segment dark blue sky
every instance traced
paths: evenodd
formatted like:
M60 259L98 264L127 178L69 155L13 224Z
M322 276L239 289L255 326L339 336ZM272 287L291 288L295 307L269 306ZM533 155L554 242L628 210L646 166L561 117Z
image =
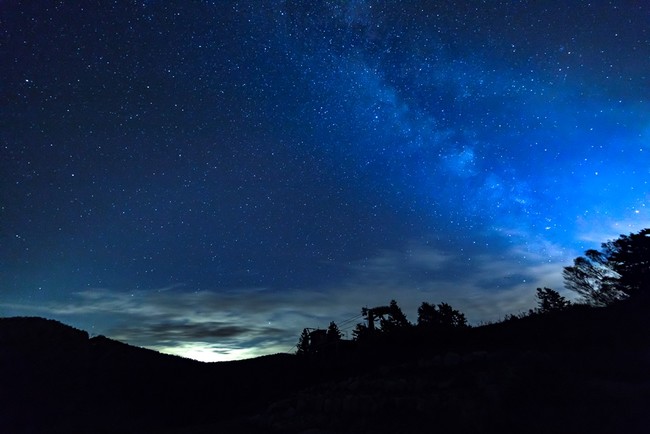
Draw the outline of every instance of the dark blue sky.
M42 315L135 344L204 359L228 359L289 350L303 327L322 326L356 316L362 306L398 301L412 321L419 303L447 301L465 312L472 323L531 308L536 286L562 287L561 270L572 258L612 237L650 226L648 210L650 169L650 6L638 1L418 1L357 1L137 2L4 2L0 7L2 65L0 147L0 315Z

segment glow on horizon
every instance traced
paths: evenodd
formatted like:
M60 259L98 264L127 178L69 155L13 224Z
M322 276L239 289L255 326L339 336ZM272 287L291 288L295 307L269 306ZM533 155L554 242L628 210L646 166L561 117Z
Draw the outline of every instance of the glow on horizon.
M258 348L224 348L226 347L215 348L213 344L202 342L187 342L174 346L149 346L148 348L164 354L168 354L207 363L218 362L235 361L254 358L269 354L283 352L279 349L270 349L270 351L262 351Z

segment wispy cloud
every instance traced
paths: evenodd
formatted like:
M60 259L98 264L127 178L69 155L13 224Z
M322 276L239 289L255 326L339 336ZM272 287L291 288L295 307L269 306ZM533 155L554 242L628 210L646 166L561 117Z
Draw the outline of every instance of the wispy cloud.
M21 304L2 304L3 310L17 314L34 314L52 317L82 328L136 345L208 361L234 359L290 351L303 327L326 327L329 321L341 322L358 315L361 307L386 304L394 298L413 322L417 308L422 301L438 303L444 301L463 311L473 323L501 318L506 314L524 311L534 305L534 289L538 286L561 287L561 266L560 259L542 261L537 257L521 261L522 252L514 248L499 260L486 255L476 255L472 260L425 245L413 244L403 251L385 250L370 258L350 265L352 278L316 291L307 289L276 291L264 288L219 289L190 292L186 286L172 286L156 289L127 291L104 288L95 288L76 292L65 302L49 302L40 306ZM351 321L343 330L350 332L356 321Z
M599 247L601 243L618 238L622 234L634 233L646 228L650 228L650 212L644 205L634 209L625 216L619 219L609 218L609 219L581 217L578 221L578 239L582 241L590 244L590 248L595 248Z

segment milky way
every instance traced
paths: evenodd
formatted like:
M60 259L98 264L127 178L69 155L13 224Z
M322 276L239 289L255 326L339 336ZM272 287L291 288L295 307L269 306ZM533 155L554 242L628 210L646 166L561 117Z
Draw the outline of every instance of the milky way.
M398 301L412 321L418 303L449 301L475 323L529 308L538 285L562 289L561 270L573 257L607 239L648 226L648 181L650 177L650 7L641 2L423 1L393 2L360 1L122 2L79 6L71 3L13 2L0 7L2 68L0 314L51 317L134 344L204 359L228 359L289 350L303 327L321 327L356 316L362 306Z

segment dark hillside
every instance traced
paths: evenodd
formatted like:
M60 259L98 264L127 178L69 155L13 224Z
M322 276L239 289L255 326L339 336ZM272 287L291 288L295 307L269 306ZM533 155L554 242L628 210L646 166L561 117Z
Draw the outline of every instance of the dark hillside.
M84 432L161 432L218 421L224 423L231 419L238 420L300 384L300 377L292 367L293 357L286 355L269 356L251 361L207 364L127 345L101 336L89 339L86 333L54 321L40 318L2 318L0 322L0 407L0 425L15 433Z
M134 347L103 337L88 338L86 333L50 320L38 318L0 318L0 407L0 425L14 433L88 432L127 433L308 432L311 428L326 432L385 433L398 432L539 432L642 433L650 426L650 327L646 308L637 303L623 302L604 308L572 307L564 311L509 319L501 323L437 334L413 330L387 338L358 343L345 343L327 351L302 357L282 354L235 362L206 364Z
M452 335L438 336L415 333L398 341L383 341L383 355L378 346L361 352L356 359L365 358L367 369L358 371L346 378L317 384L271 406L256 419L264 426L276 427L277 432L299 432L316 427L334 432L413 433L446 432L477 433L532 432L646 433L650 424L650 329L646 307L630 301L603 308L575 306L565 311L508 320L501 323L469 329Z

